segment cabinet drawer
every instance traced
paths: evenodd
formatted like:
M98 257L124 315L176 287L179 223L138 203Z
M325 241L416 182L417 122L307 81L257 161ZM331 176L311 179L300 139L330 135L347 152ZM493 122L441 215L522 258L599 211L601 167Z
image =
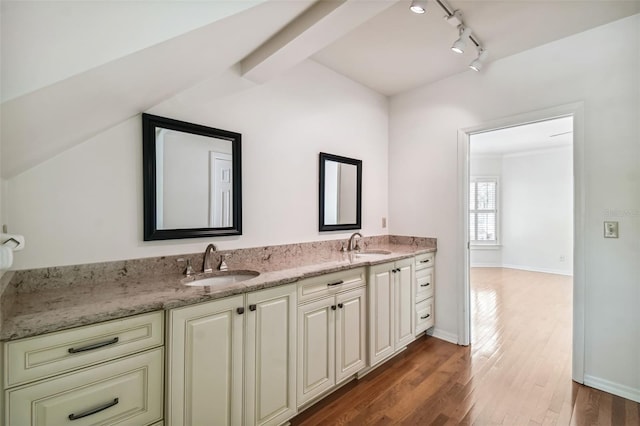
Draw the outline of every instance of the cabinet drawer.
M434 292L434 269L430 267L425 269L417 270L415 276L416 274L416 301L422 301L428 298L433 296Z
M433 326L435 322L434 314L434 310L433 297L423 301L416 304L416 334L424 331Z
M24 339L6 342L4 346L4 367L5 387L10 387L63 373L162 345L163 341L163 311L136 316Z
M6 424L10 426L79 425L99 424L104 425L149 425L162 419L163 395L163 349L159 348L154 350L145 352L30 385L23 386L5 392Z
M428 253L417 255L415 258L416 267L416 271L426 268L432 267L435 263L435 253L431 252L432 253Z
M299 303L313 299L330 295L346 290L366 285L365 276L365 272L364 268L358 268L356 269L327 274L303 280L298 283L298 301Z

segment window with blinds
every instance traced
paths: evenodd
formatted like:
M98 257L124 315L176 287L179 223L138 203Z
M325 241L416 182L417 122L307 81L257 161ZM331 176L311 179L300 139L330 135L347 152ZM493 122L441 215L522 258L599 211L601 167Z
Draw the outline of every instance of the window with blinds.
M497 218L498 214L497 207L497 178L472 178L470 182L470 192L469 209L470 213L469 224L470 241L478 243L493 244L497 243Z

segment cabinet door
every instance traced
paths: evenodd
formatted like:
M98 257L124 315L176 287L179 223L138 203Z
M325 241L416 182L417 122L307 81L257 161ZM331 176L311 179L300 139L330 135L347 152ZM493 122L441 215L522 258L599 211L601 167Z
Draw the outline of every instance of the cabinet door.
M356 373L366 366L366 292L364 287L339 294L336 297L337 308L336 313L336 384Z
M242 398L243 336L244 314L240 314L238 308L244 307L244 296L240 295L212 302L171 310L169 314L167 393L167 424L172 426L187 425L199 426L204 425L242 425Z
M394 351L394 301L395 295L392 275L391 271L394 267L393 263L389 264L377 265L370 267L369 275L369 361L371 366L375 365L392 354Z
M298 306L298 387L297 391L298 397L298 406L302 405L332 387L335 383L335 296L330 296L302 305Z
M245 425L280 425L297 413L295 388L296 384L296 286L292 284L255 292L247 294L247 327L245 351L245 415Z
M413 259L407 259L396 262L395 285L395 343L395 351L414 341L415 319L415 295L414 272L414 263Z

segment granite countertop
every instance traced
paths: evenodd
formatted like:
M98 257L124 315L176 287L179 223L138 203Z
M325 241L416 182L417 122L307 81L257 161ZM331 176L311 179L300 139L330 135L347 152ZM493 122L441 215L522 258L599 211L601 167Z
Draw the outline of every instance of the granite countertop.
M342 253L334 251L315 262L305 262L300 266L291 266L298 263L294 257L287 262L280 260L279 265L263 266L259 262L241 267L229 263L231 270L245 269L256 270L261 273L257 277L241 282L209 287L186 286L180 282L186 276L176 271L159 275L107 276L101 279L76 279L62 285L20 286L6 291L2 298L2 321L0 331L0 341L12 340L153 311L175 308L192 304L295 282L301 279L359 267L384 263L410 257L417 254L435 251L435 247L428 247L405 244L383 244L368 249L389 250L392 253L360 256L347 252Z

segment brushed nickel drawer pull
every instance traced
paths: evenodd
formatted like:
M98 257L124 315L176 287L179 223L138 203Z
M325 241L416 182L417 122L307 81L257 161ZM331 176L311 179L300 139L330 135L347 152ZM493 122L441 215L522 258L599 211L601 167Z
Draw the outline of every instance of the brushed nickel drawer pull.
M341 280L333 283L328 283L327 286L334 286L339 285L345 283L343 282L345 281Z
M422 316L419 318L423 319L426 319L430 317L430 314L425 315L427 316Z
M100 406L79 414L71 414L67 417L72 421L75 420L92 415L107 409L118 404L119 402L119 398L114 398L112 401Z
M68 351L70 353L77 353L96 349L117 343L120 339L118 337L114 337L114 338L108 341L102 342L97 343L78 348L69 348Z

